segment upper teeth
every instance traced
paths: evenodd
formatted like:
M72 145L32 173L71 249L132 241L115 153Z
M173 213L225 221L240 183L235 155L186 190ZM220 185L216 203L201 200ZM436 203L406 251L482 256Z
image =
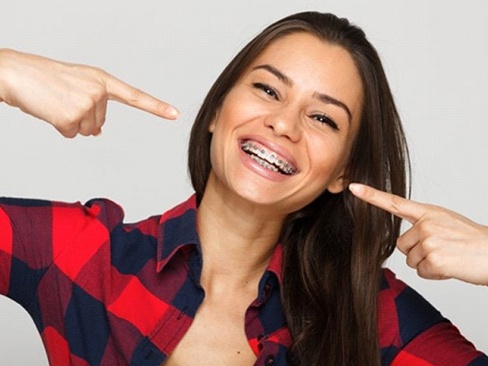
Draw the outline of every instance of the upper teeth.
M274 152L268 152L263 148L249 141L246 141L241 144L241 148L246 152L253 154L255 154L250 157L264 167L273 171L279 171L285 174L290 175L296 173L296 168L290 163L281 157L276 155Z

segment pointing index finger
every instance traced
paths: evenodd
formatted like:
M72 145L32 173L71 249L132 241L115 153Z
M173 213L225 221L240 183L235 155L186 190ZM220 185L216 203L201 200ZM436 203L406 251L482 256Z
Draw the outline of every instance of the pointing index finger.
M114 100L122 103L142 110L167 119L175 119L178 117L179 113L177 109L169 104L154 97L120 80L109 74L107 74L106 83L107 93L110 100Z
M413 224L417 221L424 215L425 211L423 204L406 199L402 197L379 190L366 185L355 183L351 183L349 186L350 191L357 197L366 202L382 209L392 214L408 221Z

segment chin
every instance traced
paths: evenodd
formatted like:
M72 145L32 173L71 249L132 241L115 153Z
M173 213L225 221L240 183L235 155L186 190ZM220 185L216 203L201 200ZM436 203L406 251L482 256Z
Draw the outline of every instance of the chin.
M311 201L305 200L300 200L295 197L278 193L274 190L264 190L247 186L246 189L239 190L236 192L242 200L244 200L250 204L256 206L256 208L266 209L271 212L275 212L281 215L285 215L294 212L307 205Z

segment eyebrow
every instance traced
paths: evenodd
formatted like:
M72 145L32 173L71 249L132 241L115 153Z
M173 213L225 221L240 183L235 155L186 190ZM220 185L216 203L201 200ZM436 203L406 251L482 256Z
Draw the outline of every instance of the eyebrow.
M313 97L327 104L332 104L337 106L343 109L347 114L349 123L351 123L352 118L352 114L348 106L343 102L329 95L324 93L314 92ZM253 70L263 69L271 73L288 86L292 86L293 84L292 80L282 72L273 66L266 64L254 66Z

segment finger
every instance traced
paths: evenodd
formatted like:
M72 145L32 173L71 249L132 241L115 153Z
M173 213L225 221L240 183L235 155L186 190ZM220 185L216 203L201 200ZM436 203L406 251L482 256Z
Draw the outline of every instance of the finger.
M80 122L78 133L84 136L89 136L93 134L98 131L99 127L95 126L94 120L90 118L91 119L85 119Z
M94 129L92 135L95 136L100 136L102 133L102 129L99 127L98 127Z
M421 236L417 226L414 225L397 238L397 247L403 254L408 255L413 248L420 242Z
M60 127L54 126L59 132L62 135L67 138L73 138L78 134L79 128L78 124L72 124L68 127L66 126L62 126Z
M447 272L442 269L442 265L440 265L436 259L432 260L432 255L428 255L423 258L416 266L417 274L421 277L426 279L437 280L452 278Z
M416 242L410 249L406 254L406 262L408 266L412 268L417 269L418 265L425 259L426 254L424 249L425 249L421 244L421 243Z
M107 74L106 86L109 99L118 101L127 105L131 106L167 119L176 119L179 114L178 110L174 107L165 102L158 99L142 91L131 86L112 76Z
M81 120L82 119L74 119L67 122L62 121L55 123L52 124L55 129L62 135L67 138L73 138L78 134L80 126Z
M424 215L426 211L423 204L408 200L399 196L384 192L363 184L351 183L349 186L350 191L357 197L368 203L387 211L394 215L407 220L411 223L414 223Z
M101 132L101 128L105 122L106 118L107 105L107 101L103 101L105 102L99 103L97 105L95 111L95 121L96 129Z

